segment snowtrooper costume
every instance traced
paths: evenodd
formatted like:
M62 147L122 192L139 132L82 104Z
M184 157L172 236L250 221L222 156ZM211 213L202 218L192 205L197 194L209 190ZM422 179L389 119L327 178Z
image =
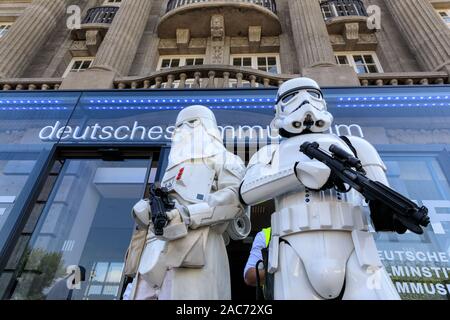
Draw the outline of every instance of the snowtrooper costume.
M274 275L274 299L279 300L289 299L310 300L335 299L399 299L399 295L380 261L373 237L368 231L368 224L362 209L364 199L359 193L353 190L347 193L340 193L329 186L331 171L327 166L316 160L312 160L300 151L300 146L306 142L318 142L321 148L327 150L333 143L351 154L357 153L369 178L388 185L385 165L373 146L361 138L351 137L342 138L328 133L334 118L328 111L320 88L316 82L307 78L299 78L288 81L281 86L278 93L275 118L272 123L272 127L279 130L281 136L285 138L280 144L267 146L260 150L251 160L240 190L243 201L248 205L254 205L275 198L276 211L272 216L272 237L269 248L268 272ZM386 230L386 226L378 226L374 223L376 230ZM388 226L394 231L396 226Z
M156 237L149 216L148 204L142 202L135 207L134 214L139 224L150 224L150 230L137 275L134 282L132 297L137 300L149 299L172 300L231 300L231 290L229 264L223 235L229 233L233 239L244 238L248 235L249 225L240 230L235 222L239 219L250 222L239 199L239 187L245 172L245 166L241 159L225 149L214 115L208 108L201 106L192 106L181 111L177 119L168 166L160 185L168 189L171 200L175 202L175 209L167 213L170 222L165 229L162 237Z

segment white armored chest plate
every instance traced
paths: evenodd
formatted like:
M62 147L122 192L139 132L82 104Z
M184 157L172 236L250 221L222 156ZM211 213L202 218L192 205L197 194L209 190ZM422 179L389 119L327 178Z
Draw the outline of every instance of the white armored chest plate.
M171 192L175 192L184 200L193 203L197 203L207 201L207 197L211 192L215 178L215 171L202 161L187 161L168 169L165 174L162 182L162 186L167 188Z
M307 134L288 139L281 142L279 148L274 157L274 163L278 162L281 167L292 167L295 163L299 162L316 161L310 159L300 151L301 145L306 142L318 142L322 150L328 151L329 147L334 144L351 154L353 153L345 142L344 142L338 137L334 135L328 134Z
M276 198L276 211L272 217L273 234L281 236L303 231L320 230L366 230L368 226L362 210L363 197L357 192L352 190L348 193L343 194L334 190L318 191L309 190L305 188L302 190L285 194ZM278 160L280 168L285 168L293 167L297 162L304 163L318 160L312 160L299 151L301 145L305 142L315 142L319 143L321 149L328 151L330 146L334 144L351 154L353 153L347 144L338 137L334 135L324 134L308 134L288 139L282 142L278 150L274 156L274 162Z

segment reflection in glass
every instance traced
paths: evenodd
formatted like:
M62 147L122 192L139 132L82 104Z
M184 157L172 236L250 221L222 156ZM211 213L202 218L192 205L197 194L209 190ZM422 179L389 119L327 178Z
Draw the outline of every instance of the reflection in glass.
M99 160L66 160L55 187L41 217L26 254L24 261L12 299L47 299L76 300L89 299L97 300L117 298L124 265L123 259L133 231L134 222L130 214L131 207L139 200L143 192L146 174L151 162L147 160L131 160L120 162L107 162ZM66 285L69 279L67 269L72 266L79 266L85 269L85 278L77 289L70 288Z
M14 156L8 156L11 160L3 160L7 155L2 153L0 160L0 232L23 188L26 185L29 175L34 167L36 161L32 160L14 160Z
M27 152L15 152L21 150L0 145L0 235L2 235L0 242L0 247L4 245L4 242L9 230L14 224L17 217L12 214L14 209L20 205L20 199L24 194L27 195L27 188L35 182L30 177L35 170L40 156L40 151L34 152L31 150L38 150L41 148L29 148Z

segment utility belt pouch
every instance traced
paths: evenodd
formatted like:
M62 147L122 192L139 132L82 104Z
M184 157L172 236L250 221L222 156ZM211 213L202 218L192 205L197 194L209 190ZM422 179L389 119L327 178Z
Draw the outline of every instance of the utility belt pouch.
M183 238L168 242L166 264L168 268L202 268L206 265L205 247L210 227L208 227L195 230L189 230L189 233Z
M129 277L134 278L138 270L143 250L145 246L148 229L146 228L136 228L134 232L129 246L126 253L125 257L125 261L124 274Z
M167 245L166 241L160 240L155 237L151 237L147 243L143 252L140 265L138 271L141 276L154 288L161 288L167 269L166 264L166 255Z

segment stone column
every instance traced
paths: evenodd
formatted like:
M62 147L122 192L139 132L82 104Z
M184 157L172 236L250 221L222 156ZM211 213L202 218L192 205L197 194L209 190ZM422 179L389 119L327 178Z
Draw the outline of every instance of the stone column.
M113 72L120 76L127 76L135 57L138 47L146 26L147 21L150 15L152 1L144 0L123 0L120 8L112 23L108 32L98 51L96 58L93 64L92 68L97 69L101 69Z
M331 65L335 64L335 59L333 50L323 16L321 10L319 0L291 0L289 3L290 16L295 45L297 53L297 58L301 68L307 68L326 65Z
M300 70L302 76L311 78L315 80L322 86L360 86L358 77L353 68L349 66L340 66L336 65L336 60L324 18L321 11L320 4L320 0L289 0L289 6L292 29Z
M445 71L450 72L450 30L445 24L435 11L429 0L385 0L386 4L399 27L402 34L424 71Z
M57 23L64 15L66 11L66 0L33 0L13 25L5 37L1 39L0 48L0 78L11 78L20 77L32 61L35 54L39 51L54 29Z

